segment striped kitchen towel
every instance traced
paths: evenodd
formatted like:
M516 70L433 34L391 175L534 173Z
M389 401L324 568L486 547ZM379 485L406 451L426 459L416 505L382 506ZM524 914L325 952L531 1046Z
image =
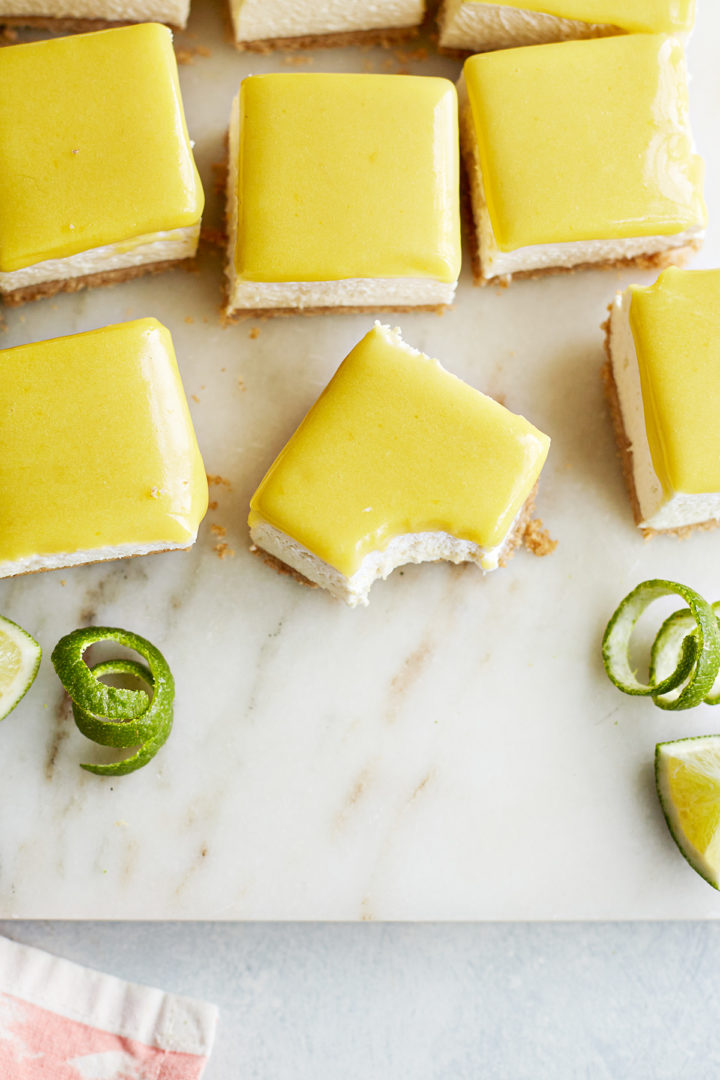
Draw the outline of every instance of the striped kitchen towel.
M214 1006L123 981L0 937L0 1077L4 1080L200 1080L213 1044L217 1013Z

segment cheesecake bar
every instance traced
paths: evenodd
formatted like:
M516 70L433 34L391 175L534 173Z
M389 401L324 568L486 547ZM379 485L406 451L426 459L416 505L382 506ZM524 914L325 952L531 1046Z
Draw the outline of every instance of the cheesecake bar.
M706 220L703 192L703 162L694 152L688 114L687 80L683 46L671 35L630 35L519 48L474 56L466 61L460 86L461 145L472 211L475 279L481 283L566 271L585 266L635 265L660 268L683 261L701 242Z
M227 314L251 313L276 314L303 311L439 309L453 301L460 265L459 167L456 92L453 84L443 78L388 75L291 73L252 76L244 80L233 107L230 127L227 212L229 240Z
M404 343L399 332L377 323L348 356L271 467L252 499L249 523L254 544L351 606L366 604L371 585L400 565L430 561L473 562L486 572L503 565L521 541L529 522L536 485L551 441L528 422L450 374L439 363Z
M0 492L0 577L191 546L207 507L207 483L168 330L152 318L0 351Z
M513 0L497 3L492 0L443 0L439 15L439 44L442 49L467 52L481 52L514 47L626 33L651 33L688 34L693 25L695 13L695 0Z
M265 52L278 48L288 49L324 46L339 46L401 40L415 34L425 15L425 0L325 0L324 4L313 0L229 0L235 42L240 49Z
M604 376L636 523L644 533L683 532L690 528L713 525L720 521L720 430L717 419L720 412L720 270L688 271L669 268L648 288L633 286L616 296L607 328L606 346L609 358Z
M186 129L170 30L157 24L145 24L0 48L0 297L11 304L164 269L196 254L204 198Z
M131 23L156 22L180 29L186 26L189 14L190 0L0 0L0 26L14 26L44 29L66 33L97 30Z

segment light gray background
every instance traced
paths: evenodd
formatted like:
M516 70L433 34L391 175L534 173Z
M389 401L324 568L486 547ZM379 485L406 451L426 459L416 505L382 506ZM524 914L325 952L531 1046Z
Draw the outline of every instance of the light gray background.
M0 922L0 933L122 977L213 1001L221 1008L217 1040L204 1080L528 1080L682 1080L709 1080L720 1075L719 1009L720 925L711 923L410 925Z

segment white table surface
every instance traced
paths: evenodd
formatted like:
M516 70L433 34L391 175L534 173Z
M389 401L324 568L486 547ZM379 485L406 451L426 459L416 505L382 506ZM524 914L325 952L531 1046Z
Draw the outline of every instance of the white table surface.
M7 918L401 920L715 919L720 899L679 857L663 823L652 782L652 752L656 741L717 730L718 721L707 707L675 717L618 694L603 675L598 653L602 629L617 601L642 579L659 576L688 582L712 599L720 596L716 566L720 533L643 544L632 525L600 384L602 319L615 290L648 274L594 272L483 291L472 288L466 266L453 312L398 318L407 340L442 360L449 369L523 413L554 438L537 508L560 546L542 562L521 552L507 570L483 579L474 568L412 567L375 586L369 610L354 611L274 573L249 553L245 521L249 497L264 471L369 320L361 316L278 320L223 329L219 321L222 254L209 246L195 275L183 272L33 304L7 313L6 346L153 313L171 328L208 472L226 477L194 551L0 582L0 609L36 634L48 655L59 636L87 621L127 627L149 636L167 654L178 680L176 724L171 740L149 768L112 782L83 773L77 763L95 752L74 729L51 665L45 661L36 686L0 731L6 768L0 800L0 915ZM209 201L206 224L222 222L212 163L220 161L231 96L249 71L362 70L459 74L457 62L374 50L318 51L295 67L284 56L242 57L223 40L223 8L199 0L180 47L211 50L180 70L188 119ZM720 153L717 146L719 10L702 0L691 46L693 128L708 165L709 234L698 268L720 263ZM235 556L220 560L210 523L222 526Z

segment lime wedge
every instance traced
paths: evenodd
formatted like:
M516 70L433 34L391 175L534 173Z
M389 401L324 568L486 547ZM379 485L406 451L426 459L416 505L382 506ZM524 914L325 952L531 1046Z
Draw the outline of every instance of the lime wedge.
M16 706L33 683L39 667L41 658L41 649L38 643L25 631L12 621L0 616L0 720L4 719Z
M658 794L669 829L680 850L695 871L715 888L720 888L720 734L685 739L658 744L655 753L655 771Z

